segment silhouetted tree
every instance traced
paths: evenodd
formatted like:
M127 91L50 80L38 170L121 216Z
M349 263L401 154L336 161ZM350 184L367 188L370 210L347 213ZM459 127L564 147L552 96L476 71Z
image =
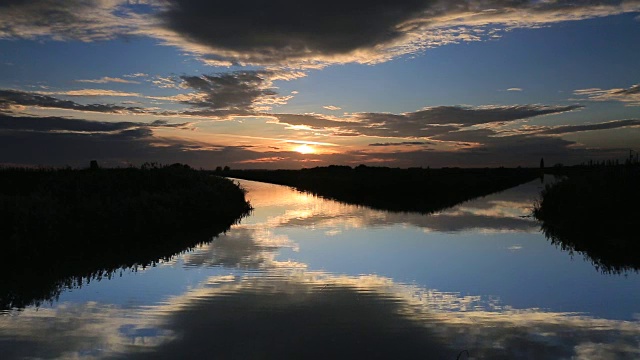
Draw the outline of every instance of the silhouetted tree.
M544 169L544 160L542 157L540 160L540 169Z

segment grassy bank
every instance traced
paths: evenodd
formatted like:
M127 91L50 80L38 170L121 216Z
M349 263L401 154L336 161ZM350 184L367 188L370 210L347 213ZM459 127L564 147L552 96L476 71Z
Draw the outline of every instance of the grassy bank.
M0 169L0 240L5 257L0 264L0 308L20 307L56 296L64 287L77 286L85 280L110 276L119 269L149 265L207 240L225 230L250 210L243 190L231 181L180 165L163 167L81 170L52 170Z
M440 169L427 169L419 168L405 169L361 166L354 168L343 166L334 166L297 170L231 170L221 172L226 176L291 186L304 191L350 204L363 205L381 210L429 213L444 209L473 198L486 195L509 188L534 179L539 176L539 171L531 169L462 169L458 168Z
M566 250L582 253L592 260L595 266L605 272L620 272L632 269L640 270L640 244L637 231L640 217L640 165L636 163L624 165L578 166L564 171L566 178L558 183L546 186L541 195L541 200L534 210L534 215L541 223L542 229L547 237L554 243Z

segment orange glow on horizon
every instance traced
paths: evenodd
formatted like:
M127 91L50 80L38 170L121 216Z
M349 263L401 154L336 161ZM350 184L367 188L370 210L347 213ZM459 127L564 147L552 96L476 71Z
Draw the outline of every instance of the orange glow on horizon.
M293 150L299 153L304 154L312 154L316 152L316 150L312 147L307 144L302 144L302 145L295 147Z

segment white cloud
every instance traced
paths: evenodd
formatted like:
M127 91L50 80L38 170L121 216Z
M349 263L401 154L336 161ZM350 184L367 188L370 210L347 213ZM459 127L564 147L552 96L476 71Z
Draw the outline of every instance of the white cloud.
M145 73L135 73L131 74L123 75L123 77L133 78L142 77L148 77L149 75Z
M574 91L575 95L587 97L586 98L591 101L616 101L625 103L628 106L640 106L640 84L636 84L626 89L622 88L607 89L605 90L598 88L579 89Z
M96 83L100 84L109 83L124 83L135 84L139 84L140 82L119 78L107 77L103 77L99 79L90 79L76 80L76 82L91 83Z
M139 97L143 96L139 93L117 91L113 90L95 89L81 89L79 90L57 91L43 92L40 94L53 95L79 96L92 97L104 96L111 97Z

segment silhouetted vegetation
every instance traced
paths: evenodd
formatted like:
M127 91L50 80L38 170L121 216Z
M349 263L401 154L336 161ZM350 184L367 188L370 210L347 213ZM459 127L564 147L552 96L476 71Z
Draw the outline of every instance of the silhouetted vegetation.
M63 288L82 285L83 281L112 276L117 270L140 266L147 266L201 243L226 230L250 210L242 189L231 181L178 164L162 167L148 163L141 168L99 169L95 166L87 170L55 169L0 169L0 240L4 256L0 265L0 309L24 306L56 297Z
M489 169L469 169L453 168L433 169L415 168L405 169L382 167L370 167L361 165L355 168L347 166L334 166L297 170L229 170L224 176L260 181L290 186L318 195L347 203L366 206L382 210L430 213L450 207L470 199L503 190L535 179L539 174L539 169L509 169L505 168Z
M640 244L637 231L640 220L640 164L636 158L631 157L623 166L619 162L611 161L598 163L592 162L578 166L566 167L555 171L566 177L562 181L546 186L541 195L541 200L534 210L534 215L541 223L542 230L550 241L565 250L578 252L587 256L597 268L605 272L619 273L624 271L640 269Z

